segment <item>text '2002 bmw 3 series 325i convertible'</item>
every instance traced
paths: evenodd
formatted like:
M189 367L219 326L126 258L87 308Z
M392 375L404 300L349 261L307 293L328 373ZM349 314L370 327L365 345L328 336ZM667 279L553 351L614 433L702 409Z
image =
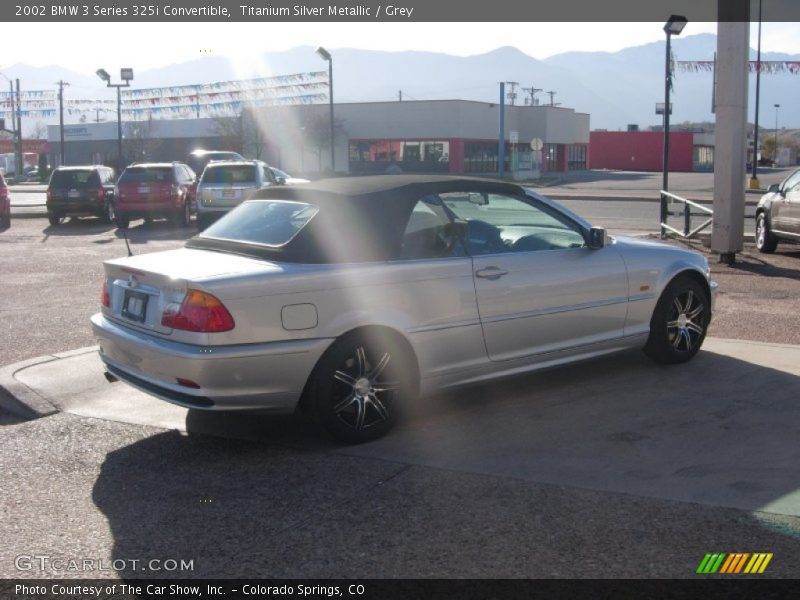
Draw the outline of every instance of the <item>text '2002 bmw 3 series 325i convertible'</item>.
M180 249L106 261L101 312L91 317L102 360L111 376L164 400L195 409L289 412L301 407L330 434L353 443L377 438L392 428L402 404L435 391L639 347L659 363L679 363L693 358L703 342L712 313L715 288L704 256L657 242L612 237L550 200L515 184L460 177L396 175L334 179L296 186L263 189Z

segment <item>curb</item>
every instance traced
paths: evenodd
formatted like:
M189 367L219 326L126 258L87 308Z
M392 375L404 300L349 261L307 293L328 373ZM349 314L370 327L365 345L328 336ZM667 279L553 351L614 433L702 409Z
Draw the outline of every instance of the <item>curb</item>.
M0 368L0 407L17 416L28 420L51 415L60 411L49 400L17 379L16 374L28 368L70 357L97 351L97 345L64 352L32 358L8 365Z

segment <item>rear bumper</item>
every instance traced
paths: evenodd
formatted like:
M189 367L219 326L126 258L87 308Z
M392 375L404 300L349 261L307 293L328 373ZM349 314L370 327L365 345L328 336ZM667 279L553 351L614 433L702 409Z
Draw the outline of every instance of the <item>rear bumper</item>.
M229 346L198 346L181 343L135 331L116 323L99 313L91 317L93 332L98 341L100 357L113 376L149 394L181 406L209 410L264 410L282 413L294 411L310 374L319 358L332 341L327 339L301 340ZM178 378L196 383L200 387L194 388L178 384Z
M105 209L105 201L95 200L68 200L62 201L57 200L47 202L46 206L47 210L66 216L73 215L88 215L103 216Z
M121 203L117 202L115 205L115 210L118 215L123 215L132 218L159 217L170 216L181 210L182 204L175 205L171 203L149 203L145 202L139 203Z

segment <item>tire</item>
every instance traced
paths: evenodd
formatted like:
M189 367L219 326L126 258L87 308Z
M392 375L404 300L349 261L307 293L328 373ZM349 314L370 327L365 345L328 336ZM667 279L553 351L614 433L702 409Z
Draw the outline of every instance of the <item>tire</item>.
M128 229L130 222L130 218L126 215L117 211L115 215L115 223L119 229Z
M196 216L196 223L198 231L203 231L209 226L210 222L208 217L198 212Z
M176 212L172 220L174 224L182 228L189 226L191 215L191 203L185 199L183 207Z
M10 228L11 224L11 216L9 212L1 217L0 218L0 228L7 229L5 228Z
M769 224L765 212L762 212L757 215L755 238L756 248L762 253L770 254L774 252L778 243L778 239L770 230Z
M303 408L325 432L339 440L349 443L361 443L382 437L396 424L402 404L410 400L416 387L406 354L402 346L391 336L381 332L374 331L367 334L356 333L348 334L337 340L323 356L310 377L303 401Z
M107 201L105 205L103 217L104 222L111 224L115 222L115 211L114 206L112 201Z
M48 210L47 215L48 215L48 219L50 226L56 227L63 223L65 217L62 215L53 211Z
M666 364L675 364L688 361L697 354L705 338L710 318L710 300L704 287L693 278L687 275L679 275L669 283L656 304L650 323L650 333L644 349L645 354L657 363Z

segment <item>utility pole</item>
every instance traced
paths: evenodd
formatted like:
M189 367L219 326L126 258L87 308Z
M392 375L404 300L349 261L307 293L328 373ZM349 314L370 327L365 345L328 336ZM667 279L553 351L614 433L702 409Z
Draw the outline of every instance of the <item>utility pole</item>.
M20 181L23 170L23 157L22 138L21 115L21 104L20 83L19 78L15 79L16 89L16 99L17 103L16 116L16 129L17 133L16 144L16 157L15 180Z
M501 179L504 175L505 151L505 113L504 109L505 105L505 83L500 81L499 112L498 150L498 175Z
M519 84L518 82L510 81L506 82L511 88L511 92L508 92L507 96L510 101L510 105L513 106L515 105L515 101L517 97L516 88Z
M398 93L398 102L402 102L402 90L399 90Z
M749 189L760 189L760 183L757 176L758 159L759 117L760 84L761 68L761 35L762 5L761 0L759 0L758 7L758 36L756 72L755 108L754 125L753 149L752 168L752 174L749 184Z
M65 151L64 128L64 119L63 96L63 87L71 84L62 80L60 80L56 83L59 85L59 92L58 96L59 102L59 115L60 137L60 166L65 166Z
M550 101L549 106L556 106L561 103L554 103L554 96L558 93L555 91L546 91L548 92L544 92L550 96Z
M531 87L521 89L529 94L529 100L527 103L531 106L536 105L536 94L541 91L544 91L540 88L536 88L531 85Z

